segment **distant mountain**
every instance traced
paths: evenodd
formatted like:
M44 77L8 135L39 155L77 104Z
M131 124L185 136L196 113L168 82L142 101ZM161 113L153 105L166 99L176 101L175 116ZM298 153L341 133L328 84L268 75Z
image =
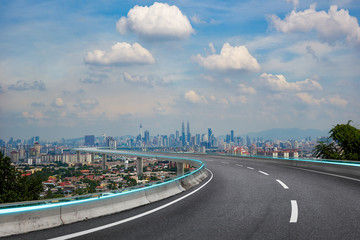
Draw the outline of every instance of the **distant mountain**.
M291 139L296 140L302 140L308 137L312 137L310 138L315 139L318 137L325 136L329 136L329 130L306 129L292 128L286 129L278 128L273 128L275 129L271 129L259 132L252 132L242 136L248 136L252 138L257 137L262 137L264 141L265 140L269 139L278 140L283 140L283 141Z

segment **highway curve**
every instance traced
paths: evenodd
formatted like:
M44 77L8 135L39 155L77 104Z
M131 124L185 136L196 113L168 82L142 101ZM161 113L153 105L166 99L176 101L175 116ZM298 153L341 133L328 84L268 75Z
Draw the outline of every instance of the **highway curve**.
M205 162L211 174L201 185L173 197L148 205L124 212L59 227L6 238L7 239L49 239L53 238L66 239L74 233L78 235L75 239L191 239L360 239L360 180L340 177L323 173L256 161L251 159L224 157L226 156L195 156ZM110 228L107 224L113 224Z

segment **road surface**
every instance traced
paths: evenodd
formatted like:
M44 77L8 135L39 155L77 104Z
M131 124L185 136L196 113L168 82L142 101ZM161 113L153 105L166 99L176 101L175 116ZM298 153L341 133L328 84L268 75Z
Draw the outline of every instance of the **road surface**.
M120 213L54 228L6 238L5 239L66 239L78 236L73 239L148 239L293 239L360 239L360 180L337 176L321 172L268 163L260 162L250 159L215 156L196 156L206 163L210 174L206 180L198 186L180 194L158 202Z

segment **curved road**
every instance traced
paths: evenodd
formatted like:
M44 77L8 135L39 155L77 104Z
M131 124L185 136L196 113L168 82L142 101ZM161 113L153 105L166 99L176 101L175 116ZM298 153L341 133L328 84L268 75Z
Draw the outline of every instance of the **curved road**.
M55 228L11 237L6 239L49 239L53 238L64 239L70 234L79 233L75 239L201 239L360 239L360 180L326 174L314 171L255 161L250 159L242 159L220 156L193 156L206 162L208 168L212 173L201 185L173 197L128 211ZM91 232L91 230L102 226L102 230ZM111 227L105 227L112 222L117 224ZM85 230L90 230L87 234L82 235ZM137 217L134 221L128 218Z

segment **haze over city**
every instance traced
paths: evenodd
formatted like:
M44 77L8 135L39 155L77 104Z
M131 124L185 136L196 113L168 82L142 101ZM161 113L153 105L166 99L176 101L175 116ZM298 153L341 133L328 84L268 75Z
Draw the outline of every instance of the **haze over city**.
M15 1L3 1L0 7L0 128L1 138L17 137L28 138L35 136L51 140L62 138L82 137L87 134L120 136L128 134L137 135L140 123L153 134L167 134L180 129L182 122L190 121L194 132L206 133L208 128L212 128L216 135L223 135L234 129L238 135L274 128L329 129L334 125L352 120L358 128L360 123L360 68L360 29L359 25L360 5L356 0L309 1L305 0L243 1L164 1L160 3L152 1Z

